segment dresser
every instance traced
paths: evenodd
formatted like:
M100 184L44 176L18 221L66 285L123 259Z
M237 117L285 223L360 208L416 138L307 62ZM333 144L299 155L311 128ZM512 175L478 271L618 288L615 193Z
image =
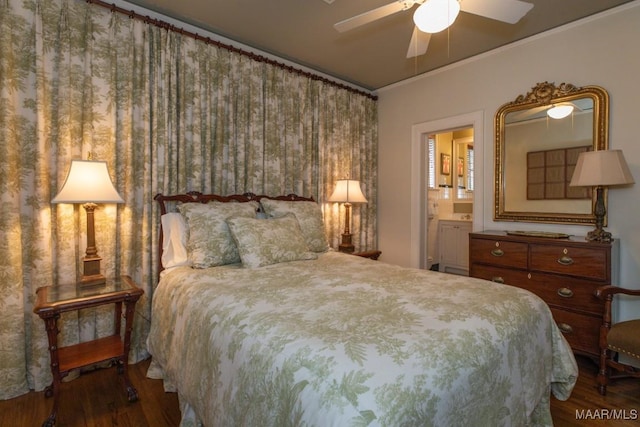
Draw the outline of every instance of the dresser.
M470 276L485 279L526 289L538 295L549 305L556 323L571 346L574 352L597 358L599 354L599 329L602 321L603 303L594 296L594 292L597 287L617 283L618 259L618 240L608 243L586 242L583 237L560 238L562 239L512 235L499 231L486 231L469 234L469 245Z

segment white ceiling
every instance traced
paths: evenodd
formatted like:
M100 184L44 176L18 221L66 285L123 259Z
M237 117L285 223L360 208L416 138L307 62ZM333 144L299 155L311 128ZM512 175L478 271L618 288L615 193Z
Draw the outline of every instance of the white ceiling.
M628 2L633 0L523 0L534 4L533 9L517 24L512 25L462 12L450 29L433 35L427 53L417 58L407 59L406 54L413 29L412 15L415 7L341 34L332 27L335 23L391 2L391 0L161 0L125 0L131 3L184 22L359 86L368 90L373 90L449 64Z

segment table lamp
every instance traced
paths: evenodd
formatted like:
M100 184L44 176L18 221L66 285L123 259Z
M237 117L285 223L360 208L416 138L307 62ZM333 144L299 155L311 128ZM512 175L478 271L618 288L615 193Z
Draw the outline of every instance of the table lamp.
M332 202L344 203L345 209L345 227L339 247L339 251L350 253L354 252L354 246L352 243L352 234L350 233L351 211L351 207L353 203L367 203L367 200L361 190L359 181L355 180L343 179L337 181L336 188L327 201Z
M80 160L72 160L68 174L62 187L58 194L52 199L51 203L82 204L87 213L87 242L86 253L83 259L83 275L80 282L81 285L94 285L105 284L106 278L101 273L100 263L101 259L97 252L95 241L94 212L98 203L123 203L124 201L115 189L108 172L106 161Z
M604 219L606 212L603 193L605 187L629 184L633 184L634 180L627 165L621 150L598 150L579 153L580 154L569 186L588 186L596 188L596 202L594 206L594 214L596 221L596 229L588 233L586 240L590 241L605 242L612 242L612 234L603 229Z

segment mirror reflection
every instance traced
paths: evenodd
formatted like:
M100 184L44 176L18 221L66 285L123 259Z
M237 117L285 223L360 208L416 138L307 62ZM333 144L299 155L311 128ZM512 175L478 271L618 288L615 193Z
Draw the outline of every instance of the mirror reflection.
M577 88L573 85L563 84L558 87L545 82L535 87L527 95L518 97L516 101L503 105L496 115L496 201L495 220L538 222L558 222L591 223L595 221L592 213L593 193L589 188L569 186L578 155L582 152L607 148L608 98L605 91L598 87Z
M453 139L453 154L455 174L453 179L454 195L454 199L461 200L473 200L473 179L474 175L473 170L474 159L473 136L469 136L463 138Z

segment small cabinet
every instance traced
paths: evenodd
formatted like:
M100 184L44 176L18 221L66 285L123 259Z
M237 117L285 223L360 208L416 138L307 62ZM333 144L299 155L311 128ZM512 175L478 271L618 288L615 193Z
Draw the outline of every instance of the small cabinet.
M440 220L438 226L439 250L439 271L443 272L468 275L469 269L469 234L472 228L471 222L467 221L447 220Z

